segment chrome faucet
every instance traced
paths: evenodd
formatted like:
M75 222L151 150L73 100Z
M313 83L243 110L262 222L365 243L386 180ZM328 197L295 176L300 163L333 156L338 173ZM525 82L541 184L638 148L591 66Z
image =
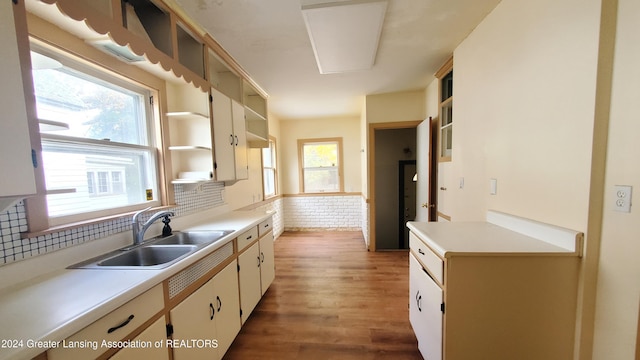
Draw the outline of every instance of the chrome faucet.
M144 239L144 235L146 231L153 223L159 219L164 217L175 216L175 213L171 211L161 211L154 214L143 224L141 226L138 218L140 215L152 207L147 208L137 212L133 215L132 222L132 230L134 241L134 245L138 245L143 243Z

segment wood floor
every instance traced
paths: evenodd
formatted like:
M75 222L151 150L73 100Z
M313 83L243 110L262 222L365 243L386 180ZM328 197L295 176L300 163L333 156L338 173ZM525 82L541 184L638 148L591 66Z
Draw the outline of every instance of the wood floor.
M323 359L356 359L360 360L379 359L422 359L417 349L417 343L408 320L408 252L368 252L365 248L362 234L358 232L286 232L275 241L276 279L245 324L224 359L302 359L306 360Z

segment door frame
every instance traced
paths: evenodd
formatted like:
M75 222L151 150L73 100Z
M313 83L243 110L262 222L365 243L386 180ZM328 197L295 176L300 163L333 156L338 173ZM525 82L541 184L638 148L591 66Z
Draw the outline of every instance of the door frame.
M369 205L368 218L369 230L368 228L369 251L376 251L375 224L375 211L376 207L375 190L375 131L380 130L399 129L416 128L423 120L416 120L414 121L386 122L384 123L370 123L368 129L368 183L368 189L367 187Z

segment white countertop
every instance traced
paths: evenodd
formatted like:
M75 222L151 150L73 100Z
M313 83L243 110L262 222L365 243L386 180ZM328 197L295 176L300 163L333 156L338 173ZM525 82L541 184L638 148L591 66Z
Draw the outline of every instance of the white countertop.
M408 222L407 226L417 235L437 254L443 258L464 255L486 256L515 255L580 256L583 234L579 232L510 215L493 211L489 211L486 222Z
M4 290L0 297L0 341L4 341L0 346L0 360L11 359L29 359L47 350L36 346L29 346L30 341L61 341L171 276L199 260L234 239L240 233L258 224L268 218L271 214L249 211L233 211L181 230L235 230L231 234L176 263L164 269L152 270L137 269L133 270L67 269L61 269L31 281ZM7 347L7 340L22 340L23 346L15 348Z

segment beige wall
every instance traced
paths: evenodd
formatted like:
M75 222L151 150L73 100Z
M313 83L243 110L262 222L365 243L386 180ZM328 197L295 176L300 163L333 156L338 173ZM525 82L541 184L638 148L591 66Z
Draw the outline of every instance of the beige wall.
M640 4L634 0L619 0L618 22L613 74L610 117L601 121L599 111L607 103L595 100L606 95L609 87L605 76L597 77L599 68L607 67L606 50L598 51L600 31L601 0L549 0L531 2L520 0L503 0L498 6L454 52L454 120L452 181L457 184L460 177L465 178L465 189L456 189L453 195L453 220L482 220L487 209L495 209L586 232L587 250L586 264L586 278L584 308L577 311L585 317L578 330L582 332L579 359L632 359L635 353L639 318L640 267L636 258L640 251L640 222L638 211L627 214L612 211L615 184L640 186L639 145L636 139L640 129L640 106L637 95L640 91L640 51L637 45L640 41ZM606 154L603 219L589 207L599 207L603 189L596 176L604 168L597 158ZM596 284L588 277L597 270L597 289L594 325L589 318L590 294L588 288ZM431 83L426 92L427 115L437 113L437 89ZM489 178L498 178L498 195L488 195ZM608 121L609 141L606 150L598 143L606 134ZM591 326L594 327L593 353L590 349ZM591 234L586 229L598 229L601 222L603 231ZM604 23L616 20L605 14ZM616 1L603 0L607 7Z
M454 186L452 218L456 220L483 220L487 209L494 209L582 231L586 230L589 195L591 150L599 26L599 0L545 0L541 1L503 0L454 52L454 106L452 182L457 184L460 177L464 177L465 189ZM498 179L498 195L489 196L489 178Z
M296 194L300 193L299 184L297 139L331 138L336 137L343 137L344 185L344 192L361 192L361 157L365 155L361 152L360 117L347 117L345 118L331 118L296 120L284 120L280 122L281 139L279 139L280 145L281 173L283 194Z
M438 116L439 106L438 95L439 87L438 89L439 83L438 79L434 78L429 84L426 88L425 93L425 118L431 117L435 120Z
M410 91L371 95L366 95L366 117L367 123L376 123L423 120L425 116L424 90L418 90L414 91Z
M617 33L615 47L609 128L609 138L607 150L605 180L604 207L597 287L593 359L633 359L637 347L638 311L640 288L640 263L637 258L640 253L640 206L632 207L632 213L615 212L612 208L615 200L614 185L633 185L635 201L640 194L640 144L637 139L640 132L640 48L640 3L636 0L618 0Z

